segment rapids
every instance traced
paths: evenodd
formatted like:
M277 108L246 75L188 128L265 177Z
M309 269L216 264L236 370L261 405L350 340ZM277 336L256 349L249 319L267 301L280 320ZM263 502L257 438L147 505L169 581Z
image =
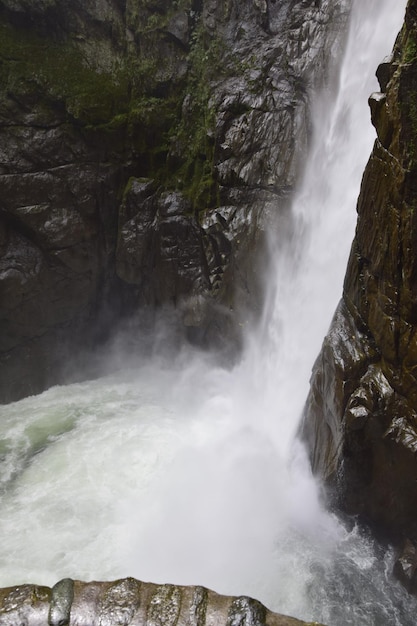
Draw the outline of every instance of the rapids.
M308 388L309 373L341 293L344 272L355 223L355 207L361 176L374 139L367 103L368 94L378 89L374 73L379 62L390 52L404 15L405 0L356 0L336 95L320 94L315 105L315 140L300 190L293 204L293 231L274 245L276 262L269 277L270 291L262 324L248 332L243 360L231 370L220 366L211 357L183 347L172 360L157 354L152 359L87 382L55 387L42 394L0 408L0 478L1 500L0 527L0 586L8 586L25 582L53 585L59 578L110 579L126 576L157 582L205 585L221 593L255 596L273 610L309 620L318 620L333 626L406 626L414 624L417 605L390 576L393 555L353 525L347 526L321 506L318 485L313 480L302 448L294 437Z

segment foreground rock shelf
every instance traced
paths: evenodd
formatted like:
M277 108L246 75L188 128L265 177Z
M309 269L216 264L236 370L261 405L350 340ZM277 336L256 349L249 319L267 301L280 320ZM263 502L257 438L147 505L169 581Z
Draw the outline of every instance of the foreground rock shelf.
M7 626L68 626L183 626L300 626L308 624L300 620L274 613L265 608L260 602L245 596L236 597L220 595L201 586L192 586L158 585L150 583L143 583L131 577L111 582L83 582L64 579L60 581L52 588L30 584L0 589L0 626ZM321 626L314 622L309 625Z

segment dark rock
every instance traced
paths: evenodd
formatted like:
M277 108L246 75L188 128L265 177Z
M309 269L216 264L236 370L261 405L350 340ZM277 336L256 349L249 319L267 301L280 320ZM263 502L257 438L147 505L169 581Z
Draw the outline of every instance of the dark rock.
M406 535L413 543L417 538L417 362L416 336L417 312L416 213L417 131L415 101L417 82L417 1L409 0L404 26L396 42L392 56L378 72L383 93L370 96L372 119L379 135L364 174L358 205L358 223L346 274L343 297L313 370L310 394L306 405L302 433L308 444L314 471L323 477L330 490L331 500L346 512L357 515L391 540L398 542ZM403 579L411 569L409 548L396 567Z
M3 0L0 4L0 364L0 402L9 401L65 379L68 364L81 349L93 349L110 336L123 316L140 316L140 310L172 307L189 340L207 346L219 346L233 354L239 349L241 323L262 309L262 283L257 269L268 261L263 249L266 227L275 228L288 206L288 198L300 172L310 134L309 104L313 90L329 81L330 71L341 50L350 1L342 0L322 3L245 1L223 3L216 0L173 2L164 0L127 3L122 0L109 0L68 3L63 0Z
M403 548L400 555L397 559L394 566L394 574L407 590L411 593L417 593L417 548L414 542L413 542L408 539L404 542Z
M189 44L190 33L189 24L189 17L186 11L175 14L172 18L171 18L166 28L167 32L169 33L185 46Z
M74 581L70 579L63 579L55 584L51 591L51 597L48 618L48 626L67 626L70 622L70 618L71 608L74 597Z

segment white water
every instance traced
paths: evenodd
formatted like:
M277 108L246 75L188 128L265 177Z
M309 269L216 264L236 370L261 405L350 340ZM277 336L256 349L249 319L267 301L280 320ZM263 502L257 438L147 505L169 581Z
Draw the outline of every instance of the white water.
M294 434L307 392L310 370L340 295L347 257L354 230L355 208L361 176L375 136L369 120L367 96L378 87L373 75L379 61L389 53L403 17L405 0L356 0L346 61L341 73L339 94L331 112L324 98L317 106L317 141L304 184L293 207L295 232L277 252L276 276L264 322L258 333L249 338L244 359L230 372L200 355L184 351L170 364L162 359L96 381L51 389L41 395L1 408L0 441L2 498L0 517L0 586L29 582L52 584L64 576L83 579L111 579L128 575L157 582L204 584L220 592L255 596L274 610L335 625L405 626L414 623L416 605L389 576L390 557L354 528L349 530L321 508L315 483Z

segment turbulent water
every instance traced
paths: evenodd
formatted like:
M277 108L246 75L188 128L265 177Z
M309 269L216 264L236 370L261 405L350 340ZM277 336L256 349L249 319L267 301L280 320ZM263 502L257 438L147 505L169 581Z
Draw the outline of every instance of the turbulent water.
M375 545L355 527L348 528L321 507L317 487L310 474L304 453L294 436L308 386L309 372L338 300L355 221L355 207L361 176L374 139L367 106L367 95L378 88L373 74L378 63L390 51L404 14L405 0L356 0L338 93L333 104L326 95L316 101L316 139L303 186L294 204L294 233L278 246L270 296L262 325L248 337L244 359L232 370L223 369L206 356L184 349L171 362L157 356L149 362L91 382L61 387L1 408L0 431L1 481L0 546L0 586L30 582L53 584L62 577L85 579L112 579L127 575L156 582L203 584L222 593L254 595L273 610L338 626L405 626L413 624L417 605L390 576L392 554Z

